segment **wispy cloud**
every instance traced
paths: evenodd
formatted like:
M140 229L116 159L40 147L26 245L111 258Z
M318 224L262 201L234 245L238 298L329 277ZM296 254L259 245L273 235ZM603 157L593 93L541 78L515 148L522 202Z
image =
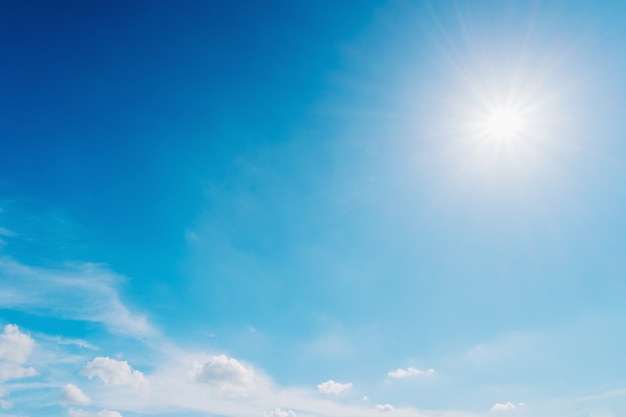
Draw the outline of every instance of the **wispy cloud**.
M67 345L76 346L85 349L98 351L100 349L96 346L86 341L81 339L71 338L67 338L59 336L50 336L45 334L37 334L37 338L40 340L44 340L59 344L60 345Z
M82 391L79 387L73 384L66 384L63 388L61 395L61 402L64 404L91 405L91 399L85 394Z
M69 408L68 413L69 417L123 417L119 412L115 411L106 410L102 410L96 413L91 412L79 409Z
M264 417L297 417L295 412L292 410L283 410L280 408L276 408L272 410L264 413Z
M403 369L401 368L394 370L388 372L388 376L392 378L397 379L417 376L426 375L433 375L436 371L433 369L422 370L412 367Z
M19 310L66 319L87 321L103 323L109 330L115 333L139 337L155 336L157 333L145 316L130 312L120 299L115 285L122 279L101 265L86 263L74 263L51 269L31 267L20 263L8 257L2 257L0 261L0 284L4 290L0 293L0 307Z

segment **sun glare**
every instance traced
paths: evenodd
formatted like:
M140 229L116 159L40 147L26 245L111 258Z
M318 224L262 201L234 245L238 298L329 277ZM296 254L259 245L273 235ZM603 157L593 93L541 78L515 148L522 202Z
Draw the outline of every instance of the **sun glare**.
M519 134L522 128L522 122L521 117L517 112L507 109L499 109L491 112L487 119L487 129L490 135L492 135L498 138L512 138Z

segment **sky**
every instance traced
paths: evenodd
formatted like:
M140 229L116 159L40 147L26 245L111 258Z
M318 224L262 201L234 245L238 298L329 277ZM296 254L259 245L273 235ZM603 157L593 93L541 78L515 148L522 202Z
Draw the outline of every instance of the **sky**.
M331 1L24 1L0 4L0 417L201 417L618 417L626 414L626 216L626 3L622 1L463 0Z

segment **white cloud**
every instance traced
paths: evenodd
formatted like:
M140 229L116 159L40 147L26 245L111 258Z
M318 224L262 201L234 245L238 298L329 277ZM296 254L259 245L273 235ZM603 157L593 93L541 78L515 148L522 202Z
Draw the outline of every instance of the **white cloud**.
M99 348L82 339L70 338L66 338L59 336L50 336L43 334L38 334L37 336L39 340L43 339L54 342L60 345L71 345L79 347L84 349L95 350L99 350Z
M116 411L112 411L104 409L96 413L89 412L84 410L71 408L67 410L70 417L123 417L120 413Z
M206 384L217 390L220 394L233 395L246 395L255 390L255 376L253 368L245 365L233 358L230 358L225 355L217 355L211 357L203 363L195 362L192 371L192 376L195 381Z
M353 387L352 383L342 383L336 382L332 380L328 380L328 381L321 383L317 385L318 391L325 394L339 394L348 391Z
M5 409L5 410L11 408L13 404L9 401L2 399L7 393L6 389L1 386L0 387L0 408Z
M280 408L276 408L272 410L264 413L264 417L297 417L295 412L292 410L283 410Z
M0 360L9 361L22 364L26 361L32 352L35 344L34 340L28 335L20 332L18 326L11 324L7 324L4 329L4 333L0 335Z
M34 340L28 335L20 332L18 326L9 324L4 327L4 331L0 336L0 382L12 379L34 376L38 374L34 368L22 366L30 356L35 345Z
M8 257L1 257L0 262L0 286L3 290L0 294L0 308L8 308L30 312L42 313L66 319L90 321L103 323L108 329L116 333L138 337L155 336L156 332L145 317L131 312L121 301L114 287L122 278L101 265L86 263L71 263L57 269L46 269L26 266Z
M14 237L15 235L15 233L5 228L0 226L0 236L9 237Z
M513 403L509 402L505 403L497 403L492 406L491 411L509 411L515 409L516 407Z
M105 410L101 410L95 415L98 417L122 417L122 416L119 412L115 411Z
M432 375L435 373L434 369L422 370L412 367L404 369L401 368L388 372L388 376L392 378L403 378L415 376L426 375Z
M71 417L92 417L95 415L94 414L84 410L72 408L68 409L68 415Z
M63 388L61 396L61 401L63 404L67 404L90 405L92 400L85 394L84 394L80 388L73 384L66 384Z
M120 361L106 357L97 357L90 362L81 370L80 374L91 379L97 376L108 386L130 385L140 390L144 391L148 389L149 383L143 373L137 370L133 370L127 361Z
M390 412L395 411L395 409L392 405L388 404L378 404L373 408L377 411L382 412Z

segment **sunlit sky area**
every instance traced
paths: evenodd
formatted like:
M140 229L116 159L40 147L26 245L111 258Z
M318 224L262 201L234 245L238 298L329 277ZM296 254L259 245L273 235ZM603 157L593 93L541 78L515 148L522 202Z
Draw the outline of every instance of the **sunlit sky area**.
M0 1L0 417L622 417L626 410L626 0L453 0L13 1Z

